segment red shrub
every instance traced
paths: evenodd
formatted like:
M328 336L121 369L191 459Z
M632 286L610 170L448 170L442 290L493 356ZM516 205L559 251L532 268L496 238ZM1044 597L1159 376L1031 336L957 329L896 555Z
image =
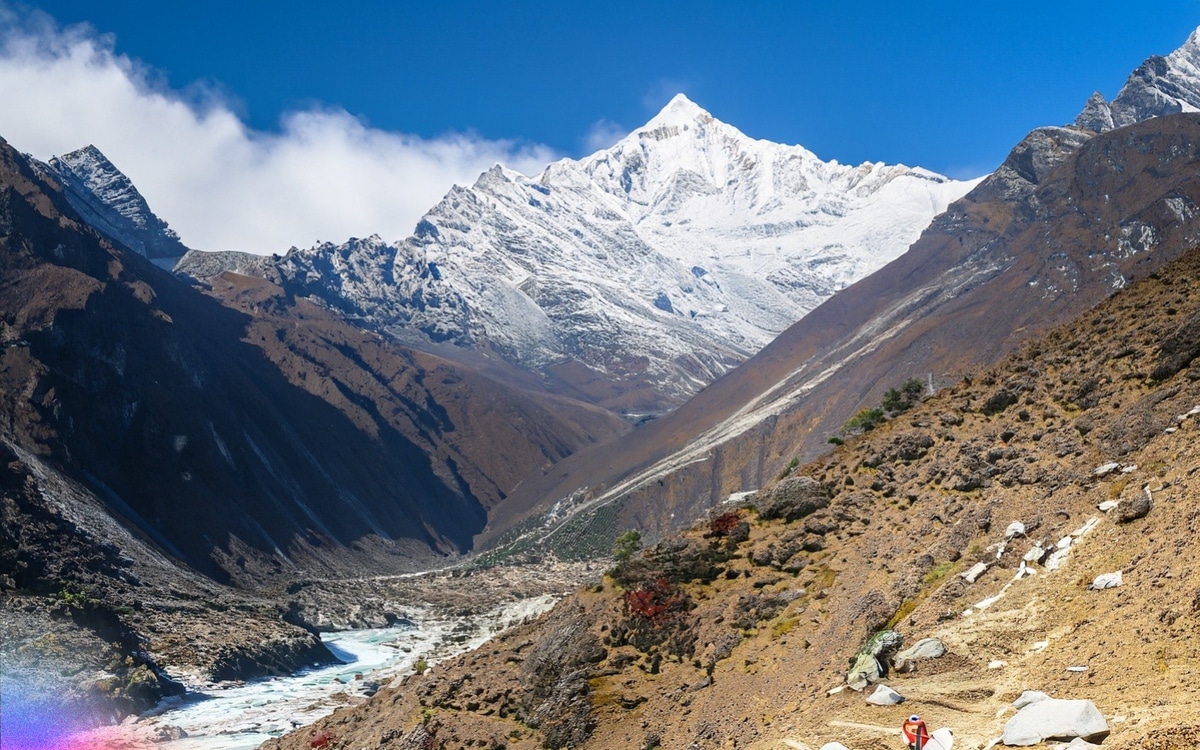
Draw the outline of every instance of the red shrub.
M624 601L626 610L631 616L640 616L657 626L661 626L671 612L678 610L685 604L684 599L679 595L665 578L659 578L655 582L643 585L626 592Z
M709 526L710 536L719 538L724 537L731 533L737 526L740 520L739 512L735 510L732 510L716 516L710 519Z

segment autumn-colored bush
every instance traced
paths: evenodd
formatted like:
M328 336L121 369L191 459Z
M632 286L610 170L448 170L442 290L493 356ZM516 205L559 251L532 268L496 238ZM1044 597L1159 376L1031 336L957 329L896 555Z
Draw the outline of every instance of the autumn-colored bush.
M727 536L737 527L740 520L740 516L737 510L733 510L717 515L710 519L709 524L709 535L712 537L722 538Z
M322 732L309 741L309 746L315 750L328 747L331 743L333 739L333 736L326 732Z
M675 612L686 610L687 606L686 599L664 578L660 578L655 581L639 586L626 592L624 599L625 608L628 616L644 618L656 627L662 627L670 615Z

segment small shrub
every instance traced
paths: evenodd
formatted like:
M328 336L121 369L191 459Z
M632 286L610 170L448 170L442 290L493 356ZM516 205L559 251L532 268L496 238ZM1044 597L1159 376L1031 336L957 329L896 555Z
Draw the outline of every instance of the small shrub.
M641 535L639 531L632 529L625 532L617 538L613 548L613 557L619 564L628 561L635 553L641 549Z
M685 598L664 578L660 578L653 582L627 591L624 598L625 609L630 616L644 618L656 627L661 627L671 613L685 609L687 605Z
M714 517L709 520L709 536L719 538L727 537L738 525L740 521L740 516L737 510L732 510Z

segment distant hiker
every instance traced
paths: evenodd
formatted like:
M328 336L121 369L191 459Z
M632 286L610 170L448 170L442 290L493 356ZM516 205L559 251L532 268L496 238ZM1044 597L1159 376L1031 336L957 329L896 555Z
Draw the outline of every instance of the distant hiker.
M923 750L930 738L929 734L924 721L922 721L918 715L912 715L902 726L902 732L909 749L910 750Z

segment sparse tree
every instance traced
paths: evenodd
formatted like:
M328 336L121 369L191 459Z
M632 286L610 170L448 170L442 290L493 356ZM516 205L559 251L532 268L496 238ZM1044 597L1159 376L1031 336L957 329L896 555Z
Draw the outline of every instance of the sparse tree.
M616 541L613 548L613 557L618 563L622 563L630 559L632 555L641 549L641 533L635 529L630 529L619 536Z

